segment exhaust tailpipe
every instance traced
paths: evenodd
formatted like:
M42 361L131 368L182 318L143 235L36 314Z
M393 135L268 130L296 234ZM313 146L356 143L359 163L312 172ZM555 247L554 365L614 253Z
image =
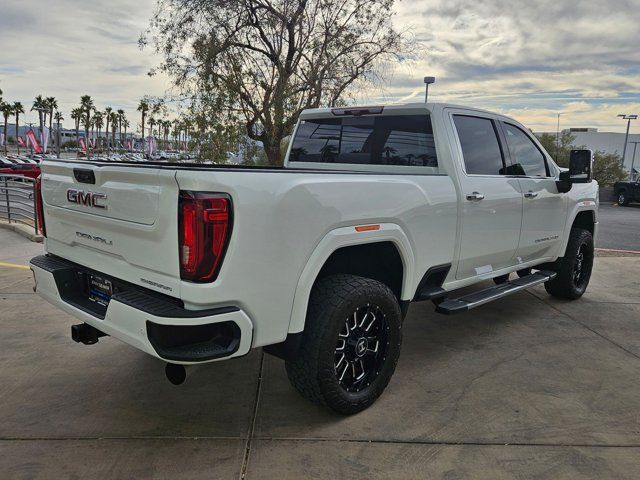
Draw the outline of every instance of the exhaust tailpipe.
M183 384L186 380L196 369L197 365L188 365L188 366L177 364L167 363L165 369L165 374L170 383L174 385L179 385Z

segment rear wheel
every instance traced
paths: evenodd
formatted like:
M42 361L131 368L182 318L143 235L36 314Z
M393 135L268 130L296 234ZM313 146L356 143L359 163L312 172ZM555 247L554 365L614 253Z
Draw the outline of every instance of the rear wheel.
M343 414L352 414L366 409L381 395L393 375L400 354L402 317L396 297L386 285L371 279L351 275L339 274L320 279L312 290L303 339L299 355L295 358L286 361L286 370L291 383L305 398Z
M621 191L618 195L618 202L617 200L618 205L622 206L626 206L629 204L629 200L628 199L625 191Z
M557 276L552 280L545 283L545 288L548 293L554 297L573 300L581 297L584 293L588 285L592 271L594 256L594 247L592 235L589 231L577 228L573 228L571 231L565 255L559 262L557 270Z

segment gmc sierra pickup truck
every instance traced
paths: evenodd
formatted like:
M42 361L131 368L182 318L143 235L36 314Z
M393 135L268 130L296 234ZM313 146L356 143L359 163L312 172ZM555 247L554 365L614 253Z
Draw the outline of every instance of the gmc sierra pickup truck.
M31 260L36 293L82 322L71 327L73 340L91 345L107 334L166 362L166 374L173 383L182 383L191 365L239 357L258 347L285 360L286 371L294 387L308 399L344 414L359 412L373 403L387 386L399 359L403 320L410 302L433 301L437 313L450 314L466 311L531 286L544 284L549 295L575 300L584 293L591 275L597 226L598 189L591 177L591 151L573 151L569 170L560 169L525 126L500 114L452 105L427 103L378 107L357 107L307 110L300 115L282 168L259 168L189 164L79 162L44 160L37 202L38 219L46 239L46 255ZM458 289L482 282L472 293L460 294Z

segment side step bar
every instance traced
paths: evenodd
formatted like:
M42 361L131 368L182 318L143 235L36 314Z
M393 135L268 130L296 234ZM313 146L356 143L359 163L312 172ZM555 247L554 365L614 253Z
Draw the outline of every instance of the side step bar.
M436 306L436 312L444 314L451 314L460 313L490 302L504 297L511 294L546 282L555 278L557 272L547 271L539 271L530 275L502 284L475 292L469 294L455 299L445 299Z

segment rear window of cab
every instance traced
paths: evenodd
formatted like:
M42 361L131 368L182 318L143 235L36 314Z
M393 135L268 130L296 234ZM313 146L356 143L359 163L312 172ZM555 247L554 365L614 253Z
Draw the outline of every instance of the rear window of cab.
M354 116L335 118L304 119L300 121L292 145L289 158L289 162L301 162L335 164L374 165L415 166L438 167L437 159L430 115L385 115L383 116Z

